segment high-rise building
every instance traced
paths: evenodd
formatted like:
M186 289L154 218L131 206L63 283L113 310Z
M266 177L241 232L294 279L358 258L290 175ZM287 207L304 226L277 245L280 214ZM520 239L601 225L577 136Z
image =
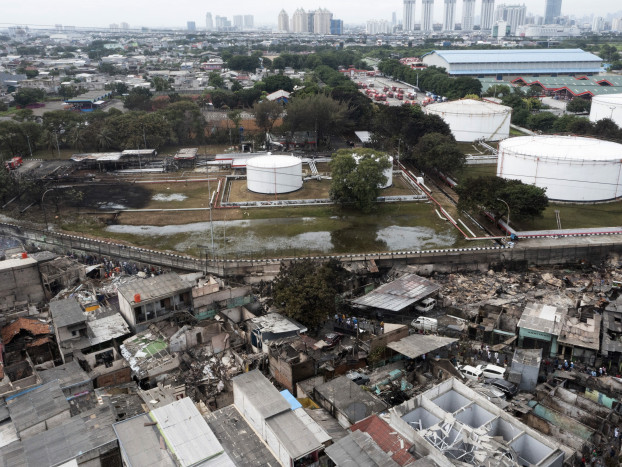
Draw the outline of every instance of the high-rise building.
M129 30L130 27L128 23L126 22L121 22L120 24L120 28L123 30Z
M206 23L206 30L209 31L213 31L214 29L214 24L213 20L212 15L209 11L208 13L207 11L205 19Z
M494 0L482 0L481 11L480 25L480 29L485 30L491 30L493 25L494 17Z
M505 21L510 29L510 34L515 35L517 28L525 23L526 11L526 5L511 5L501 4L496 8L495 17L496 21Z
M434 0L422 0L422 11L421 30L425 32L431 32L433 29L433 8Z
M193 21L188 21L187 24L187 30L190 32L195 32L196 30L196 23Z
M313 18L313 33L318 34L331 34L331 25L332 13L325 9L320 8L315 11Z
M254 16L252 15L244 15L244 29L253 29L254 27Z
M455 28L455 20L456 0L444 0L444 6L443 27L443 31L453 31Z
M308 16L304 9L299 8L293 13L292 20L293 25L292 32L297 33L305 33L309 32L308 21Z
M389 22L385 20L368 20L366 26L366 33L370 35L383 34L387 34L391 33L392 28Z
M605 28L605 21L603 17L597 16L598 17L594 17L592 24L592 31L593 33L597 33L602 32Z
M234 15L233 18L233 26L238 30L242 30L243 28L243 16L241 15Z
M414 11L416 3L416 0L403 0L403 31L410 31L414 30Z
M278 31L281 32L288 32L289 30L289 17L287 13L284 9L282 9L278 17Z
M343 20L339 19L331 19L330 34L333 35L342 35L343 33Z
M614 18L612 21L612 31L621 32L622 32L622 18Z
M396 12L392 12L392 18L391 23L394 28L397 24L397 16Z
M545 24L555 24L555 18L561 17L561 6L562 0L546 0L545 5L545 19L544 17Z
M462 30L467 31L472 31L474 26L475 8L475 0L463 0L463 5L462 20L461 24Z

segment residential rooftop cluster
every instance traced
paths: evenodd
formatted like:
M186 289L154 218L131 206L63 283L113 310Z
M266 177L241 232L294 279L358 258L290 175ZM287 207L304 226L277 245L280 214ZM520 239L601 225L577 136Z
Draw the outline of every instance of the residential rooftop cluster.
M351 308L348 315L327 316L319 329L310 330L272 305L261 284L235 283L200 272L179 272L97 256L66 256L43 251L26 253L19 247L6 250L6 259L0 262L0 309L2 352L0 391L2 408L0 457L7 466L67 464L182 465L402 465L571 466L597 452L599 460L619 455L619 439L615 435L622 422L622 326L622 271L619 257L614 256L598 270L532 270L523 273L503 272L419 275L413 266L394 266L390 271L344 262L355 278L345 298Z

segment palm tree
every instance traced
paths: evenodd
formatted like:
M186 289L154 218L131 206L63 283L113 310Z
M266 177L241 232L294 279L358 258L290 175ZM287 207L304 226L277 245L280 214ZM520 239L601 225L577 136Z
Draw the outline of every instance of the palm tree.
M113 147L115 142L114 141L113 135L110 129L106 126L102 126L100 130L96 135L96 142L98 150L105 150L109 149Z

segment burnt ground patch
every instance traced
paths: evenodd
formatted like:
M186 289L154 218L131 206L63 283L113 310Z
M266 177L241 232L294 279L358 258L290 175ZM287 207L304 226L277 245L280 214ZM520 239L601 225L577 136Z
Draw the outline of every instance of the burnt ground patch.
M116 183L114 184L97 184L82 186L77 189L83 193L82 199L78 204L82 207L86 207L103 210L126 209L137 209L144 208L150 202L151 196L151 192L144 186L136 184L126 183Z

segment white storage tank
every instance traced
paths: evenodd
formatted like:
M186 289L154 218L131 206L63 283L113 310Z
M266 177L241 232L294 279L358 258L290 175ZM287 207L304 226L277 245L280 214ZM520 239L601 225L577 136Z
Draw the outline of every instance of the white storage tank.
M251 191L264 194L276 194L293 192L301 188L303 184L302 175L302 166L301 159L293 156L281 155L268 155L251 158L247 162L247 188Z
M472 142L477 140L498 141L509 137L511 115L512 109L506 106L489 102L470 99L463 99L455 101L429 104L424 110L427 114L440 116L449 126L456 141L463 142Z
M607 118L613 120L617 126L622 127L622 94L611 94L607 95L598 95L593 97L591 107L589 119L592 123Z
M517 179L525 183L548 189L546 193L550 200L573 202L590 202L614 200L622 196L622 144L592 138L571 136L547 136L543 135L509 138L499 143L497 170L497 176L509 179Z
M392 186L393 182L393 156L386 155L390 163L391 164L389 168L384 170L383 173L387 180L385 184L379 186L379 188L384 189ZM358 165L359 160L363 157L357 154L352 154Z

